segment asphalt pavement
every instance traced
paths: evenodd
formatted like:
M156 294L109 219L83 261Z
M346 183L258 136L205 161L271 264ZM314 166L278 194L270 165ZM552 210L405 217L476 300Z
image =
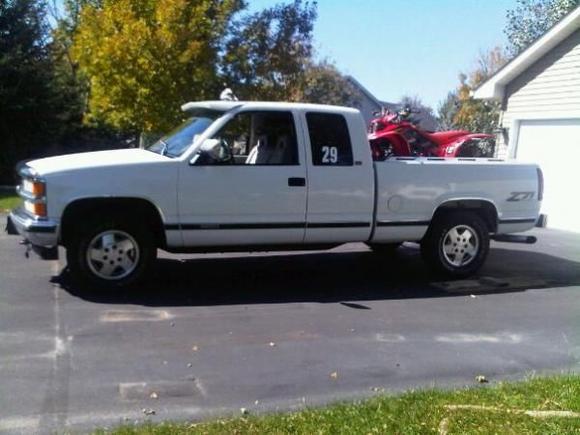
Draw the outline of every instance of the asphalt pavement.
M241 407L252 413L297 409L342 400L420 387L477 385L474 377L484 374L492 386L498 380L522 378L531 374L578 371L580 356L580 234L538 228L532 232L540 239L535 246L493 243L486 265L477 276L467 280L445 281L432 275L420 259L416 244L405 244L393 257L374 254L363 244L351 244L323 253L272 253L192 255L162 255L150 282L128 295L81 291L70 284L60 262L26 257L17 237L0 234L0 433L43 433L75 431L148 421L193 420L240 414Z

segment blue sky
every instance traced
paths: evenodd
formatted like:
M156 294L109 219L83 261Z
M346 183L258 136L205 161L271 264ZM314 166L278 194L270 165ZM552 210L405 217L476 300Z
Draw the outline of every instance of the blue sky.
M478 53L498 45L506 45L503 32L506 10L515 7L516 0L318 0L318 17L314 31L315 44L319 57L332 59L342 72L352 75L378 98L387 101L397 101L405 94L416 95L435 109L448 92L457 86L459 73L473 68ZM251 10L256 10L275 4L277 0L249 0Z

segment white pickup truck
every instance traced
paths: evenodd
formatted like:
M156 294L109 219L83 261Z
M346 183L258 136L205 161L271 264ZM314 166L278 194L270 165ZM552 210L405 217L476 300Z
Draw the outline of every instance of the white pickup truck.
M490 238L533 243L535 238L508 234L532 229L537 221L543 189L542 173L537 166L491 159L393 158L373 162L363 118L357 110L341 107L291 103L210 101L189 103L182 107L189 120L148 148L74 154L31 161L18 169L23 179L18 191L24 199L23 206L9 214L8 232L22 235L43 257L51 257L59 244L66 248L68 267L75 277L104 289L128 286L143 278L155 259L157 248L172 252L208 252L324 249L348 242L365 242L377 251L388 250L405 241L420 242L424 259L439 271L455 276L465 276L478 270L488 254Z

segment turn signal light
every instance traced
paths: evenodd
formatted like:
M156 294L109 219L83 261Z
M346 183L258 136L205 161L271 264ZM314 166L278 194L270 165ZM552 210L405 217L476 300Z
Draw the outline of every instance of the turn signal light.
M24 204L26 210L30 213L36 216L42 217L46 217L47 215L47 211L46 204L41 202L36 203L29 201L25 201Z

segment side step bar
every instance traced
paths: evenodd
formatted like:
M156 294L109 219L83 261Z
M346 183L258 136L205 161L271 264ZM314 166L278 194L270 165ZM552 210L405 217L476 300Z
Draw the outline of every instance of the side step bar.
M531 236L506 234L497 234L499 235L494 235L490 237L493 240L498 242L517 243L528 244L532 244L536 243L537 239L535 236Z

